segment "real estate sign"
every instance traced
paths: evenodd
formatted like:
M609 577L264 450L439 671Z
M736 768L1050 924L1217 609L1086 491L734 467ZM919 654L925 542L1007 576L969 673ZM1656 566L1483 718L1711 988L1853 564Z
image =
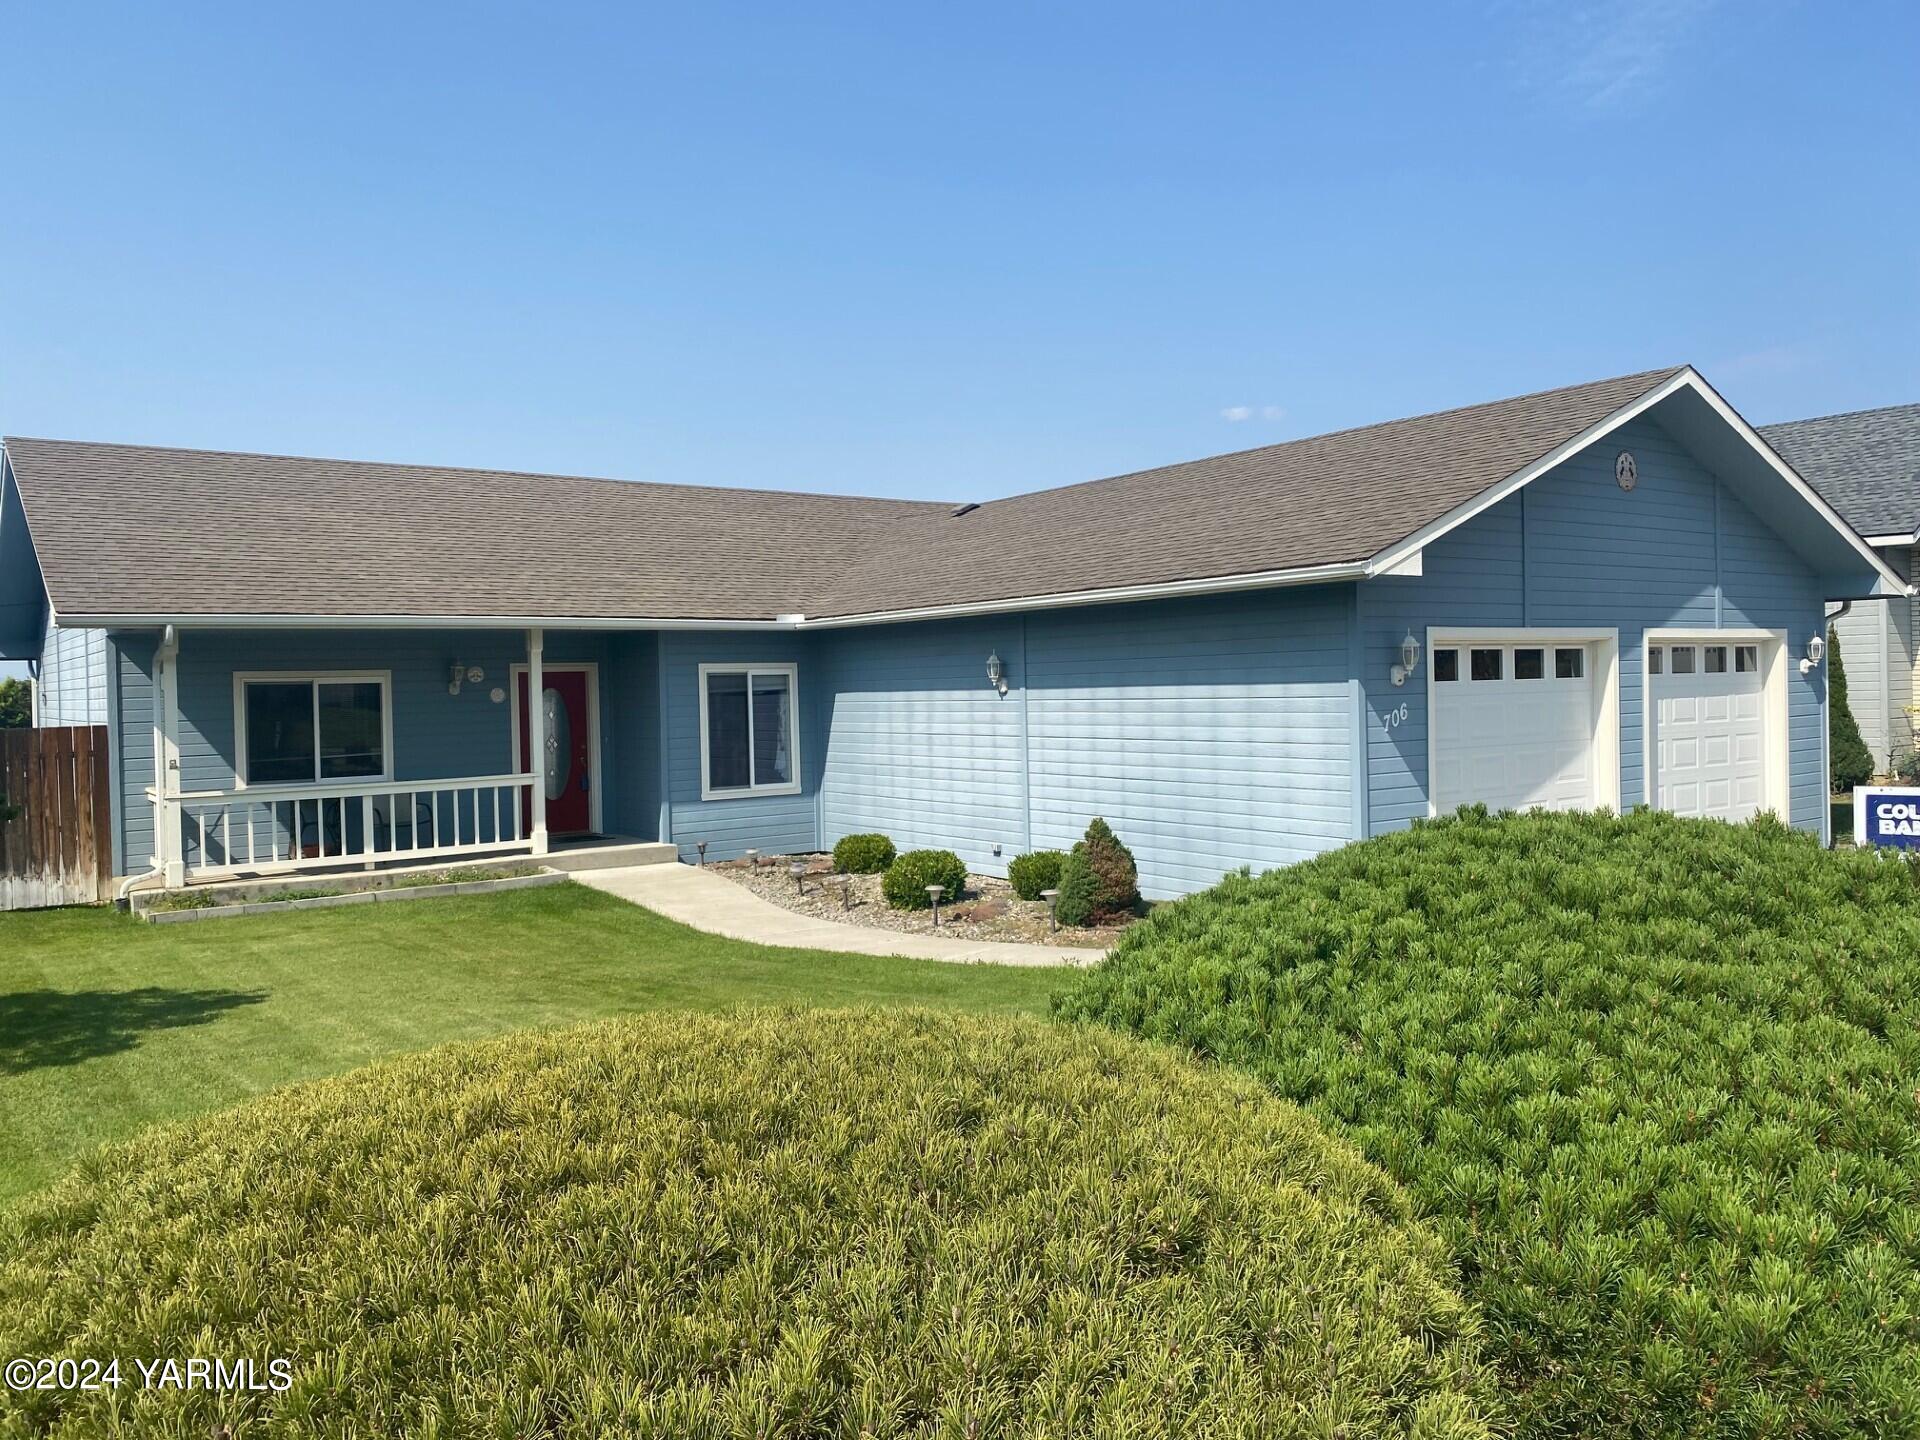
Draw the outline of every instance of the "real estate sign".
M1920 787L1863 786L1854 790L1854 833L1857 843L1906 849L1920 850Z

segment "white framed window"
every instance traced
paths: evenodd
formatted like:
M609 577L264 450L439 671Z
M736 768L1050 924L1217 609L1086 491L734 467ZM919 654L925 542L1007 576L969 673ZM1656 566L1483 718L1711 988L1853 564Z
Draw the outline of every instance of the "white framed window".
M391 780L392 776L392 724L390 672L241 672L234 676L235 764L237 786L310 786L331 781Z
M702 799L708 800L760 795L796 794L801 790L798 721L797 666L790 664L736 664L714 663L699 666Z
M1443 683L1450 683L1459 681L1459 651L1453 647L1433 650L1433 680Z

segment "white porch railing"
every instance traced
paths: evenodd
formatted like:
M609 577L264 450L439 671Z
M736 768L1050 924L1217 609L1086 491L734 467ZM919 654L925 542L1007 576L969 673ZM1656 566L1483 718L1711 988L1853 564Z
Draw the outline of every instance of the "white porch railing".
M178 846L167 858L187 882L251 873L292 872L349 865L417 861L537 847L525 811L532 809L532 773L400 782L382 781L190 792L164 797L157 816L162 836L174 835Z

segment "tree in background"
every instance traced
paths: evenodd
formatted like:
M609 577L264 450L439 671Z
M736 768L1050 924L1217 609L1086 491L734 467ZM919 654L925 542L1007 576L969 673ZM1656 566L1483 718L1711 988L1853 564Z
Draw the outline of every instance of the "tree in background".
M28 682L15 678L0 679L0 728L28 728L32 722L32 692Z
M1848 701L1847 681L1836 630L1830 626L1828 638L1829 666L1830 781L1833 793L1844 794L1870 781L1874 770L1873 759L1865 744Z

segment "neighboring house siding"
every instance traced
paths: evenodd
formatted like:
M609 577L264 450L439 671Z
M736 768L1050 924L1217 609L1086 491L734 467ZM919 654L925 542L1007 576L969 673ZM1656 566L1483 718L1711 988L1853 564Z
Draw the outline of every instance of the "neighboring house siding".
M1859 601L1832 625L1846 666L1850 706L1877 771L1888 772L1914 748L1914 718L1909 712L1915 696L1915 601L1897 599ZM1903 578L1913 577L1913 551L1896 546L1878 553Z
M1398 829L1429 812L1426 663L1410 684L1396 690L1386 678L1395 647L1409 628L1424 641L1426 626L1615 628L1620 632L1621 802L1627 808L1646 803L1641 658L1644 631L1656 627L1785 629L1791 658L1823 623L1820 579L1653 420L1637 420L1426 549L1423 577L1383 578L1361 585L1360 606L1370 759L1369 826L1372 833ZM1817 831L1825 823L1822 779L1825 670L1803 677L1789 668L1789 744L1793 777L1790 823ZM1620 449L1632 449L1638 463L1638 487L1624 493L1613 479L1614 458ZM1383 719L1403 704L1408 716L1389 730Z
M817 795L825 745L820 730L822 675L812 638L791 632L667 632L659 634L662 726L667 748L666 804L669 838L677 844L682 859L696 859L698 841L708 842L707 860L737 858L749 847L772 853L802 853L819 848ZM701 800L699 665L722 663L796 663L802 785L799 794Z
M49 618L43 637L36 693L36 721L41 727L102 725L108 721L108 675L107 632L96 629L64 629L55 627Z
M1886 610L1889 636L1887 656L1890 695L1889 720L1890 733L1889 769L1914 750L1916 717L1913 712L1916 694L1915 679L1917 629L1915 600L1876 602ZM1909 547L1885 553L1896 572L1910 580L1914 577L1914 551Z
M1027 848L1069 848L1095 814L1106 818L1137 856L1144 893L1158 898L1201 888L1238 866L1269 869L1334 847L1353 837L1353 696L1348 680L1350 591L1339 586L1170 602L1035 612L1026 616L886 627L823 636L831 688L821 842L866 829L882 830L900 845L952 848L978 872L1004 875L1008 859ZM985 662L997 651L1010 686L1004 698L988 684Z

